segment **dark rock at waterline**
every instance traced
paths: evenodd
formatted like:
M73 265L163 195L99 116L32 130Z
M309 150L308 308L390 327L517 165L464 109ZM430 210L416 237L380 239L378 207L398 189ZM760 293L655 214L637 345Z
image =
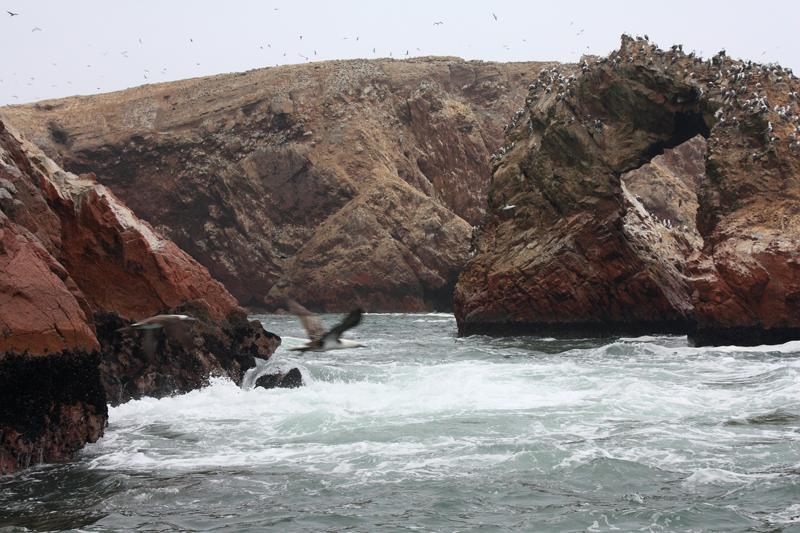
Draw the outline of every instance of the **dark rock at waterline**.
M147 330L124 330L132 322L112 313L97 313L94 317L103 355L100 365L101 378L111 406L144 396L162 397L177 393L187 392L206 385L210 377L223 374L240 384L245 369L255 366L255 357L267 359L280 343L280 337L264 330L258 321L251 321L242 313L231 313L225 320L214 320L200 303L187 303L164 313L190 315L196 319L181 336L162 328Z
M17 471L36 463L68 461L87 442L94 442L102 436L108 417L105 391L101 383L98 367L99 355L95 353L65 351L61 353L48 355L8 354L0 355L0 475Z
M256 380L255 387L261 387L266 389L277 388L297 388L303 386L302 374L298 368L293 368L284 374L279 373L273 374L269 374L261 376Z

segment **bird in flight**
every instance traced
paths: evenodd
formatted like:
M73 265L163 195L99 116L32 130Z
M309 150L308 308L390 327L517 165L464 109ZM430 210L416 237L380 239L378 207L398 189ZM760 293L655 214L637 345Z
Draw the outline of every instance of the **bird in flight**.
M363 310L359 308L353 310L337 325L326 331L318 317L293 300L288 300L289 311L296 315L309 336L309 340L306 344L288 349L295 351L325 351L337 349L364 347L364 345L357 342L340 338L344 332L358 325L361 321Z
M499 20L498 19L498 18L495 13L492 13L492 15L495 21Z
M9 16L13 17L15 16L19 16L19 13L15 13L10 11L6 11L9 15Z
M143 331L141 341L143 350L151 359L155 354L158 344L157 330L162 330L167 339L175 340L186 349L191 349L194 342L194 335L192 329L192 324L196 319L187 315L173 314L166 314L149 317L117 330L122 333L130 333L134 331Z
M433 23L435 25L442 25L445 23L442 21L438 21Z
M31 31L33 32L42 31L42 29L41 28L37 26L38 27L34 27Z

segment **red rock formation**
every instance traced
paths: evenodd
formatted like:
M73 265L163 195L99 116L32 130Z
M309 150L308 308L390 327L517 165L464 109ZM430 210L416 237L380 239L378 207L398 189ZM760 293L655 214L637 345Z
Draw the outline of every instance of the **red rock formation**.
M788 132L797 127L797 105L788 94L799 87L796 79L778 68L734 62L720 55L707 63L676 50L662 52L646 42L624 38L620 51L575 67L545 72L531 89L525 110L516 116L505 146L499 154L489 194L489 212L478 243L478 255L468 263L456 287L456 313L461 331L552 331L692 330L697 342L761 342L800 337L797 247L798 145ZM710 137L705 174L687 168L698 188L698 237L681 223L682 243L664 238L656 228L631 211L649 200L624 195L620 177L644 164L663 150L699 134ZM771 106L756 105L745 97L763 86ZM650 209L678 216L670 202L655 205L650 198ZM766 133L770 123L781 124L776 139ZM659 173L655 162L650 172L650 180ZM692 197L686 186L678 196Z
M326 310L347 310L354 300L372 310L414 310L451 307L452 286L467 257L471 226L481 220L490 173L488 157L502 139L503 124L522 100L529 79L535 76L540 64L491 64L443 57L402 61L339 61L290 66L143 87L111 94L74 98L5 108L0 112L67 169L93 173L129 206L208 268L244 305L279 307L289 292L309 306ZM431 231L432 221L411 211L406 202L435 217L439 230ZM340 233L358 224L370 237ZM358 213L365 218L344 223L346 218Z
M80 349L91 351L100 347L92 328L76 297L78 292L67 272L39 243L33 235L11 221L0 211L0 315L0 353L29 351L36 353L44 353Z
M245 369L254 365L254 357L269 358L281 339L264 331L258 322L248 322L246 315L220 283L211 278L207 270L133 214L112 193L89 177L65 173L33 146L20 141L0 122L0 321L0 472L12 471L33 462L65 460L85 442L99 439L106 420L106 391L115 403L143 395L160 395L189 390L205 383L212 374L226 375L238 381ZM177 339L164 332L157 332L155 349L147 349L140 333L125 335L118 330L133 320L171 310L190 314L199 319L190 339Z

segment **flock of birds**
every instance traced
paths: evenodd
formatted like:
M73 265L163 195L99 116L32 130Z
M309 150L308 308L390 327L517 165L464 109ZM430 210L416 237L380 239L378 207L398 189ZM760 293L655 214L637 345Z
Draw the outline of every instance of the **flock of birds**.
M163 76L167 73L168 68L151 69L142 69L142 78L149 81L154 74L159 74ZM312 50L310 56L301 52L297 52L297 56L308 62L318 55L318 50ZM31 76L25 84L29 87L34 86L37 77ZM259 45L259 50L272 49L272 42ZM439 27L445 25L445 21L441 20L433 21L433 26ZM6 10L6 13L12 18L20 16L20 13ZM129 50L123 50L118 53L124 58L129 58ZM490 12L491 18L494 22L498 22L499 18L494 12ZM42 27L36 26L32 28L31 32L43 32ZM411 49L406 49L404 54L405 58L411 56ZM376 56L379 52L377 47L372 47L372 54ZM145 45L143 40L140 36L137 41L140 46ZM283 50L282 57L289 57L289 53ZM390 50L387 57L394 57L394 52ZM353 40L357 42L360 41L360 36L355 36ZM189 36L188 43L194 43L194 39ZM303 33L297 36L301 42L303 39ZM86 64L84 68L93 68L92 64ZM200 67L201 63L195 61L195 67ZM19 99L19 95L10 95L14 99ZM66 80L66 85L72 85L72 81ZM582 28L576 35L581 35L584 31ZM57 84L51 84L51 88L58 88ZM352 37L346 36L341 40L348 40ZM418 53L423 51L419 48L414 48ZM503 45L504 49L509 49L509 45ZM96 91L100 91L102 87L96 87ZM277 12L280 8L272 8ZM106 52L102 54L105 56L110 52ZM0 85L4 80L0 78ZM526 43L526 38L521 40ZM58 64L52 63L53 67ZM279 66L276 62L275 66Z
M800 99L795 83L797 79L791 69L775 64L763 64L729 58L724 49L705 61L693 52L685 53L680 44L663 51L646 36L633 38L626 37L628 44L605 57L584 57L578 65L562 65L541 69L537 80L530 84L525 105L516 112L504 129L511 140L491 156L492 163L496 165L514 148L520 135L508 135L515 131L522 120L527 117L527 134L532 135L536 127L535 116L542 115L553 106L563 101L566 108L577 110L574 99L576 85L585 77L591 77L596 70L609 68L615 71L628 69L632 72L643 68L676 76L695 88L699 97L705 98L719 106L714 115L716 123L709 141L712 146L724 135L727 128L741 128L746 121L748 126L760 128L765 144L769 147L781 141L781 132L786 135L785 139L790 150L800 150L800 115L797 110ZM576 113L568 113L568 123L580 121L590 135L602 134L605 126L600 118ZM770 100L785 100L784 104L773 104ZM754 151L751 156L754 160L762 156ZM786 98L780 98L782 92Z

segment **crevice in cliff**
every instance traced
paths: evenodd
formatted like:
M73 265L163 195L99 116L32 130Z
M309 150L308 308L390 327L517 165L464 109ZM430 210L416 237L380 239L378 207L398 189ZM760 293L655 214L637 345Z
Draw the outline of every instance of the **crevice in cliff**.
M657 156L663 154L665 150L677 147L678 146L698 135L707 139L710 134L710 129L706 123L702 113L688 111L686 112L676 112L674 118L674 127L672 135L669 139L652 144L645 153L644 156L648 163Z

